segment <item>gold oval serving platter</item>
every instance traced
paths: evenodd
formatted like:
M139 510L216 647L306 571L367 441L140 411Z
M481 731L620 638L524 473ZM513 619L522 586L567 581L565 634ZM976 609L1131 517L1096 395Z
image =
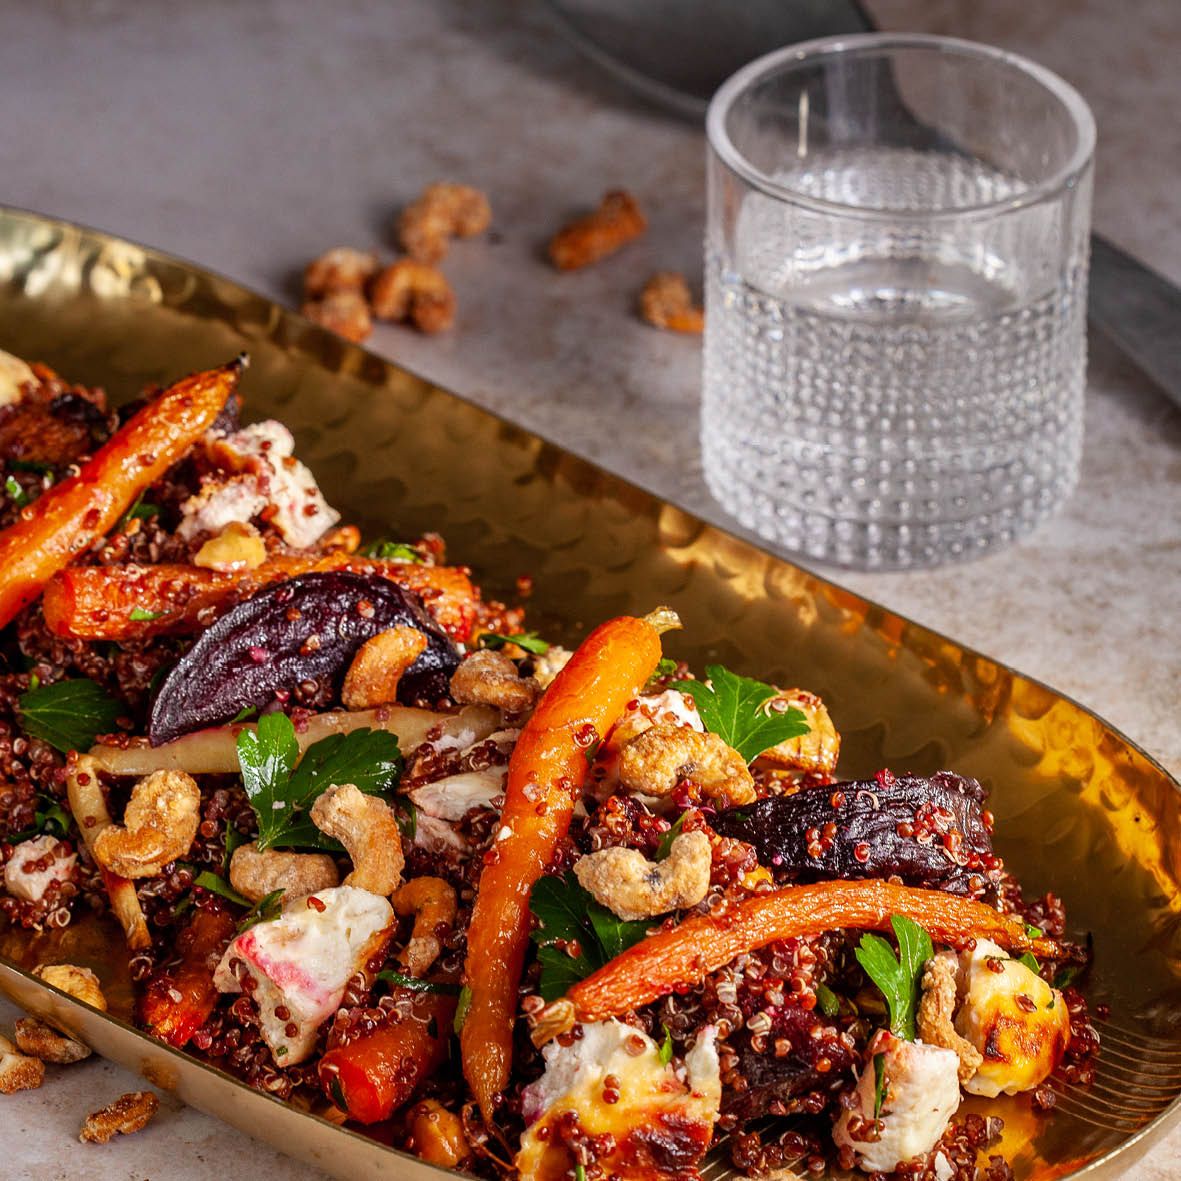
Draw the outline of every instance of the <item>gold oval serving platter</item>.
M250 416L277 416L292 428L328 499L365 528L408 535L435 529L447 539L450 556L471 566L488 593L511 596L518 574L534 576L529 625L567 642L610 615L670 602L686 622L668 649L698 667L713 660L767 680L803 685L823 696L844 738L840 774L860 777L883 767L927 774L944 767L977 777L991 790L998 848L1032 896L1051 889L1065 899L1072 934L1093 933L1096 956L1087 996L1110 1007L1097 1081L1091 1090L1064 1089L1052 1115L1035 1115L1025 1098L994 1101L986 1109L1006 1120L1002 1151L1018 1178L1113 1177L1125 1172L1181 1112L1181 794L1165 770L1095 715L1033 680L733 537L214 274L108 235L21 211L0 209L0 348L50 364L70 379L103 385L116 400L249 350L253 362L243 386ZM272 1098L133 1029L123 940L99 923L80 923L50 936L0 929L0 991L31 1012L51 1016L105 1056L143 1074L155 1086L341 1179L453 1176L402 1154L370 1136ZM84 1008L24 970L53 955L93 967L116 1000L111 1016ZM720 1159L706 1170L711 1179L727 1175Z

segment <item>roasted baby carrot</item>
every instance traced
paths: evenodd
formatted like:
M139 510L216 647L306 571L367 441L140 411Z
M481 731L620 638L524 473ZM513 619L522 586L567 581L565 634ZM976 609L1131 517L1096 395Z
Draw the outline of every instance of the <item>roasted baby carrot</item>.
M923 927L937 943L960 946L973 939L989 939L1010 950L1052 956L1059 950L1051 939L1031 937L1022 921L979 902L940 891L903 886L880 880L845 881L839 880L786 888L746 900L718 916L694 915L675 927L644 939L581 981L543 1011L532 1035L538 1045L582 1022L599 1021L628 1012L682 987L693 987L738 956L778 940L815 936L834 929L889 930L892 915L904 915Z
M76 474L53 486L22 513L19 520L0 534L0 626L4 626L40 594L47 581L111 529L147 487L160 478L213 423L238 381L244 363L238 361L182 379L133 416Z
M368 559L339 551L320 555L274 555L254 570L225 572L181 564L110 567L72 567L61 571L44 587L43 608L49 629L59 636L92 640L116 640L199 631L240 600L268 585L307 573L340 570L363 574L378 573L419 595L428 611L455 640L468 641L475 617L476 593L465 569Z
M413 1011L395 1024L384 1026L371 1033L362 1034L324 1054L318 1066L320 1081L326 1095L352 1119L368 1125L386 1119L411 1098L422 1081L446 1061L457 1003L456 996L443 993L423 993L397 987L393 992L413 1004Z
M212 1013L219 996L214 980L214 970L235 932L236 924L229 912L219 906L197 909L190 922L177 938L176 949L182 958L178 966L159 970L149 981L139 1004L140 1018L156 1037L176 1047L184 1047Z
M460 1035L464 1074L486 1120L490 1119L496 1096L508 1084L512 1055L512 1033L517 1007L517 991L529 937L531 892L569 828L572 812L588 773L587 751L614 726L630 701L651 676L661 656L660 633L680 625L673 611L661 609L644 618L620 617L602 624L582 643L548 689L522 731L509 762L505 797L498 835L485 860L469 930L465 980L471 999Z

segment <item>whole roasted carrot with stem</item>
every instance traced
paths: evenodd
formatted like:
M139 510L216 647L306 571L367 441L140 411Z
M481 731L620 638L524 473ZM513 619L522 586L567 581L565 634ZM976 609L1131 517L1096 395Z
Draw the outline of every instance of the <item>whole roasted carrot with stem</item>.
M47 625L55 635L92 640L122 640L164 634L180 634L201 630L234 604L266 586L307 573L341 570L360 574L377 573L420 596L427 610L456 641L468 641L475 618L477 597L467 572L463 568L369 559L344 552L274 555L254 570L220 571L184 564L72 567L60 571L45 587L43 605Z
M353 1119L366 1125L385 1120L412 1097L421 1083L447 1060L457 997L445 992L422 993L405 988L394 988L392 994L411 1003L413 1011L394 1024L383 1026L326 1052L319 1062L319 1078L326 1095Z
M815 936L831 930L890 930L892 915L904 915L923 927L936 942L959 947L974 939L989 939L1010 950L1052 956L1058 951L1052 939L1032 936L1019 918L1001 913L983 903L936 890L909 887L880 880L836 881L789 887L748 899L718 916L695 915L636 944L572 987L565 996L545 1006L532 1034L538 1045L582 1022L599 1021L634 1010L677 989L699 985L706 976L746 953L778 940Z
M531 892L568 830L572 813L588 773L587 752L611 729L655 669L661 655L660 633L681 625L673 611L662 607L645 618L621 617L602 624L587 637L549 687L521 733L510 760L498 835L485 860L469 930L465 977L470 1000L460 1036L464 1074L486 1120L490 1119L496 1097L509 1082L518 987L529 937Z
M235 933L236 923L231 914L219 904L208 908L197 909L189 923L177 938L176 949L182 958L177 966L158 971L149 981L139 1004L140 1018L156 1037L176 1047L184 1047L210 1016L218 1000L219 993L214 983L214 970Z
M181 379L135 415L79 469L78 473L53 486L22 513L19 520L0 534L0 628L12 620L21 610L36 599L49 579L108 532L148 486L160 478L214 422L235 387L245 363L241 358L228 365Z

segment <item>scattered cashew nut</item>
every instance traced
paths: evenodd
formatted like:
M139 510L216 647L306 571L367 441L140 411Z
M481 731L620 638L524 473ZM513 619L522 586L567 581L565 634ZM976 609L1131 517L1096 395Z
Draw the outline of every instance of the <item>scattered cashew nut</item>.
M438 932L440 927L452 927L457 913L457 901L454 889L443 879L431 876L421 876L405 882L390 899L395 911L401 917L414 916L411 938L399 956L399 961L411 976L420 977L426 973L441 953L442 945Z
M622 847L610 847L581 857L574 865L574 872L580 883L595 899L625 921L638 921L695 905L703 900L709 889L712 858L709 837L703 832L696 830L678 835L672 843L669 855L663 861L651 862L638 850Z
M449 329L454 321L456 309L455 294L443 274L429 264L410 259L400 259L378 273L370 285L369 299L373 314L379 319L391 321L408 321L422 333L433 334Z
M378 797L364 794L353 783L329 786L316 800L310 812L311 819L323 833L343 843L355 867L342 884L383 896L391 895L399 886L404 865L400 829L394 811Z
M82 755L72 763L66 777L67 802L87 848L96 861L95 845L98 838L114 826L107 807L99 778L100 763L91 756ZM124 930L129 948L141 951L151 946L151 936L133 884L124 877L113 875L106 878L105 883L113 912Z
M605 194L599 207L592 212L569 223L556 233L549 243L549 256L554 266L561 270L578 269L613 253L630 241L643 234L647 227L647 222L635 199L626 191L612 191Z
M301 308L301 314L308 319L353 342L364 341L372 332L372 321L369 303L361 293L349 290L341 290L330 293L322 298L306 301Z
M327 251L307 265L304 275L304 294L307 299L315 300L339 291L362 292L366 284L378 268L378 261L375 255L348 247L337 247Z
M660 723L647 729L623 745L619 759L619 776L621 784L630 791L660 797L671 794L680 780L689 780L698 786L707 797L731 804L751 803L756 797L753 778L743 757L716 734L704 733L685 727Z
M78 1000L104 1012L109 1008L97 976L90 969L69 964L40 964L33 969L33 975L41 979Z
M153 1093L140 1091L125 1094L109 1105L87 1116L80 1130L79 1139L84 1142L107 1143L115 1134L132 1134L146 1126L155 1115L159 1107L159 1100Z
M51 1027L37 1018L19 1018L14 1024L14 1035L17 1046L24 1053L45 1062L61 1065L73 1064L90 1056L92 1050L83 1043Z
M472 704L492 705L508 713L520 713L534 705L538 691L537 683L530 678L522 678L514 662L504 653L490 649L479 649L466 656L453 673L450 685L451 696L458 702Z
M643 320L655 327L688 334L700 334L704 327L704 312L693 304L689 288L684 276L675 272L658 272L648 280L640 294L640 313Z
M94 838L93 855L102 867L121 877L134 879L158 875L164 865L185 855L195 839L200 819L201 795L195 780L184 771L156 771L135 784L124 814L124 826L107 826Z
M491 222L491 209L486 196L478 189L462 184L440 182L429 185L416 200L402 211L397 222L397 235L400 246L414 259L428 263L437 263L446 255L450 236L469 237L485 231Z
M0 1034L0 1094L11 1094L18 1091L39 1088L44 1080L45 1066L39 1059L22 1054L12 1042Z
M921 997L917 1017L917 1030L919 1038L925 1043L954 1051L959 1059L958 1077L961 1083L965 1083L975 1075L983 1061L983 1056L977 1048L961 1036L954 1028L953 1019L957 1001L957 958L952 954L939 954L927 962L921 981Z
M366 641L358 650L345 676L341 696L344 706L349 710L366 709L395 702L398 685L403 675L414 663L426 648L428 643L427 636L420 630L412 627L400 626L382 632Z
M339 876L334 859L326 853L297 853L272 849L259 850L256 841L236 847L231 859L229 877L231 887L252 902L257 902L279 888L284 891L284 899L304 897L317 891L338 886Z

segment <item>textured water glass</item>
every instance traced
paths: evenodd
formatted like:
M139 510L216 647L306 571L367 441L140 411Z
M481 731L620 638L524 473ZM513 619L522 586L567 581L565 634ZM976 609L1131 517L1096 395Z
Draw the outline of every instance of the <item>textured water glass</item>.
M859 568L907 568L972 557L1027 532L1066 499L1077 479L1082 444L1086 295L1094 121L1080 94L1051 72L1013 54L963 41L916 35L873 34L807 42L758 59L723 85L708 110L709 170L702 447L706 478L713 495L746 526L802 555Z

